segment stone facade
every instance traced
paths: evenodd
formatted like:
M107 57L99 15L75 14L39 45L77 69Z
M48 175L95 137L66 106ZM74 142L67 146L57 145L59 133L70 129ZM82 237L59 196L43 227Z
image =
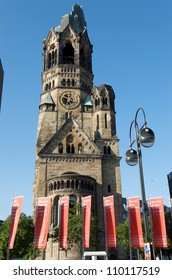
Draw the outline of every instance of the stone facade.
M80 202L82 196L92 195L93 212L97 217L99 222L98 229L98 239L101 241L99 250L105 250L104 233L104 225L103 196L107 196L114 195L115 203L116 224L122 222L122 201L120 171L120 159L118 147L118 138L116 134L115 107L115 94L111 86L104 84L97 86L93 86L92 60L92 47L87 33L87 29L82 8L78 5L74 5L71 13L66 15L62 18L61 23L58 27L51 29L47 37L43 42L44 62L44 67L42 75L42 91L39 109L38 131L36 149L35 179L33 187L33 203L35 212L36 200L37 197L48 196L52 197L52 205L50 230L57 225L58 199L62 196L70 196L70 199ZM48 259L57 259L57 244L52 242L51 238L49 238L45 258ZM80 253L74 246L72 250L66 254L60 251L60 259L81 259Z
M1 61L1 58L0 61L0 111L1 109L2 96L3 84L4 73Z

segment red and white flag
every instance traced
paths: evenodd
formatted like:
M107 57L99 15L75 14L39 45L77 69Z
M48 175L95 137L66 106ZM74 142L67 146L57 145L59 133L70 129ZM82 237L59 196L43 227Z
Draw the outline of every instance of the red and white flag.
M140 202L139 197L133 197L127 199L128 203L128 207L129 223L130 237L131 247L141 248L144 247L144 243L142 227L140 209Z
M39 197L37 202L36 211L35 231L34 240L34 248L42 249L46 249L48 230L50 222L51 206L51 198L49 197Z
M106 241L107 247L115 247L117 246L116 233L115 213L114 212L114 196L110 196L108 197L104 197L104 211L105 225L106 237Z
M157 248L165 248L167 247L167 243L166 228L165 221L164 208L163 199L161 198L151 198L150 200L149 198L150 215L151 215L153 234L153 239L154 247Z
M69 210L69 197L61 197L60 200L60 223L59 227L60 227L59 231L60 235L60 248L62 248L66 250L68 246L67 240L68 232L68 226Z
M82 237L83 243L82 241L83 247L84 248L89 248L90 246L90 230L91 214L91 196L85 196L87 197L82 197L82 209L83 225L83 232Z
M11 249L13 249L14 245L14 243L17 231L19 221L22 207L23 200L23 196L18 196L20 197L14 197L13 200L12 204L11 217L10 232L8 248Z

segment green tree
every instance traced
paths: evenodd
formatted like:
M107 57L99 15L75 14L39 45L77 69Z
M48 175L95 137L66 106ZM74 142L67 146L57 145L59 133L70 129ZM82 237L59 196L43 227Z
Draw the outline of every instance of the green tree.
M165 210L165 216L166 228L167 238L168 248L164 249L163 249L162 253L168 257L168 259L171 259L172 251L172 217L170 212L166 212Z
M125 249L125 250L128 254L130 249L129 232L129 229L128 220L125 220L124 223L120 224L117 225L117 244Z
M69 212L68 231L68 247L70 248L74 245L72 244L77 244L81 252L82 250L82 217L81 204L79 203L72 203L72 207L71 207ZM95 216L91 216L91 220L90 237L90 247L96 248L97 244L98 246L97 233L97 229L98 221L96 217ZM58 227L56 227L53 233L54 241L58 241L59 231Z
M12 259L18 258L27 259L31 259L33 255L33 248L34 230L34 226L32 218L30 216L26 216L23 212L20 217L16 236L13 250L10 250L9 254L9 258ZM10 228L11 216L10 216L1 224L0 229L0 255L1 259L7 259L7 252L9 236ZM39 252L37 249L36 252L35 256L39 256Z

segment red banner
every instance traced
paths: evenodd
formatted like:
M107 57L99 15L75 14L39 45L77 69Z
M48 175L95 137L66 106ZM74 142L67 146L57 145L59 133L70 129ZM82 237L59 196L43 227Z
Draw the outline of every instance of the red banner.
M90 246L90 230L91 208L91 196L85 196L87 197L82 197L82 209L83 225L83 237L82 235L83 243L83 248L89 248Z
M167 246L166 226L165 223L164 209L163 200L162 198L161 198L151 198L153 199L149 199L150 213L152 221L153 237L153 241L155 249L156 248L166 248Z
M60 231L59 229L60 235L60 248L67 249L68 245L67 243L68 227L69 208L69 197L64 197L60 198Z
M48 230L50 221L51 205L51 198L49 197L40 197L37 202L36 213L35 229L34 244L34 248L42 249L46 249Z
M130 237L131 247L141 248L144 247L144 243L142 227L140 211L140 202L139 197L132 197L134 198L129 198L127 199L128 203L128 210L130 230Z
M10 233L9 242L8 248L11 249L13 249L17 230L20 217L21 210L23 201L23 196L19 196L21 197L14 197L13 199L11 215Z
M106 241L107 247L115 247L117 246L116 235L115 215L114 210L114 196L110 196L108 197L104 197L104 211L105 223Z

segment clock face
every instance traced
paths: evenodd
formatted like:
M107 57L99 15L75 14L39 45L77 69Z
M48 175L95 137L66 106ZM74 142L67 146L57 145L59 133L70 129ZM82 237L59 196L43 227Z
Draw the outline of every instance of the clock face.
M80 99L78 95L74 92L70 91L65 91L67 92L64 92L60 95L59 100L61 105L66 108L69 109L69 108L72 109L76 108L79 104L80 103Z

